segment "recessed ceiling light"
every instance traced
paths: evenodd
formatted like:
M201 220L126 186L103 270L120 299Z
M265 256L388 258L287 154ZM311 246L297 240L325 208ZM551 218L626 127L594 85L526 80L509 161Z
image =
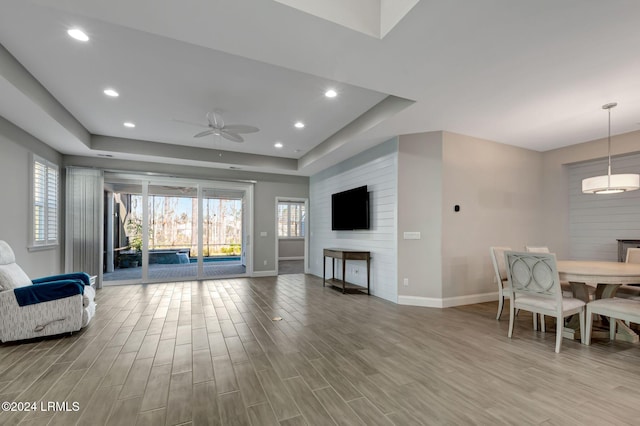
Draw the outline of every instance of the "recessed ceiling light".
M104 157L111 158L114 156L110 154L97 154L98 157Z
M77 28L72 28L67 31L68 35L73 38L79 41L86 42L89 40L89 37L81 30Z
M103 91L104 94L111 97L118 97L119 95L119 93L113 89L109 88Z
M294 125L296 128L301 129L305 127L305 124L302 122L299 121L294 124Z
M325 96L329 98L333 98L337 96L337 93L334 89L330 89L325 92Z
M124 122L123 125L128 128L134 128L136 127L134 123L130 122Z
M274 144L274 147L279 149L283 147L283 144L280 142L278 142Z

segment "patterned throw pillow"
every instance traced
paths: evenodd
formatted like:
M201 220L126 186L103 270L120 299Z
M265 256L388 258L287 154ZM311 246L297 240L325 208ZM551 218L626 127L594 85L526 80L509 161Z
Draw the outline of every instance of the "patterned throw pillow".
M29 285L33 285L31 281L24 271L16 264L12 263L7 265L0 265L0 291L12 290L12 289Z

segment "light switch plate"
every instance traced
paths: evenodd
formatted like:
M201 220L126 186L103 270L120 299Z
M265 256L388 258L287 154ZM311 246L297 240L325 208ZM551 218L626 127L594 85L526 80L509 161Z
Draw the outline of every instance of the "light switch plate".
M404 232L403 235L404 239L407 240L417 240L421 239L421 233L419 232Z
M265 231L261 231L260 234L261 237L265 237L267 236L267 232Z

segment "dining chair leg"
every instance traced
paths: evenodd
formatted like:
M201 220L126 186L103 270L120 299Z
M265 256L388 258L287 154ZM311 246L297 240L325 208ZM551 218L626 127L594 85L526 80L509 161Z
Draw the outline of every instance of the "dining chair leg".
M503 310L504 304L504 297L501 293L499 296L499 302L498 309L497 313L496 320L500 320L501 315Z
M563 337L562 333L564 328L563 319L562 317L556 317L556 342L555 353L559 353Z
M533 320L533 330L536 331L537 331L538 328L537 319L538 318L536 313L534 313L532 314Z
M514 324L515 310L510 301L510 309L509 322L508 337L511 338L513 333Z
M542 333L546 332L545 316L541 314L540 315L540 328Z
M586 345L590 345L591 341L591 336L593 319L593 315L590 308L587 308L586 315L586 322L585 326L583 343Z

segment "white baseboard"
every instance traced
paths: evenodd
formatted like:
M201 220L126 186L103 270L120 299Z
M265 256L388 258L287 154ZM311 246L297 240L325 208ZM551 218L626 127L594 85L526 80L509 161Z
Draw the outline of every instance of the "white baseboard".
M253 277L262 277L277 276L277 274L275 270L270 270L272 271L253 271L252 276Z
M397 304L404 305L424 307L442 308L442 299L432 298L413 296L405 296L399 295Z
M291 260L304 260L304 256L294 256L292 257L279 257L278 259L279 261L284 260L282 261Z
M398 296L398 304L404 305L439 308L443 308L481 303L496 301L498 297L497 292L488 293L453 297L441 299L442 298L431 298L415 296Z

